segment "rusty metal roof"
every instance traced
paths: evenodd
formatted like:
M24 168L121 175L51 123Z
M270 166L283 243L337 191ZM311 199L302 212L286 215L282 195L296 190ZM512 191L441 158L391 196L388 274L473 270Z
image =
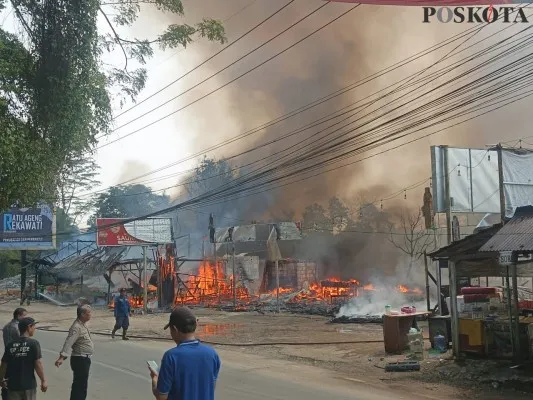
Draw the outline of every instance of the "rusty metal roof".
M506 251L533 251L533 206L517 207L512 219L506 224L489 240L479 250L483 252Z

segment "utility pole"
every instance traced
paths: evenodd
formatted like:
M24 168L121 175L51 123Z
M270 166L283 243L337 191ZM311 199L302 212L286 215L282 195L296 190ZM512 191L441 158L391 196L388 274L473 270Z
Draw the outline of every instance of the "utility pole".
M501 144L497 144L498 166L499 190L500 204L501 223L504 224L505 222L506 209L505 198L504 182L503 163L502 148Z
M429 272L428 265L428 263L426 251L424 251L424 256L425 274L426 294L427 310L429 311L431 310L430 297ZM440 296L440 292L438 295Z
M233 242L232 245L232 264L233 284L233 298L234 308L235 310L237 305L236 284L236 279L237 279L235 267L235 246Z
M276 259L275 263L276 273L276 285L277 291L276 289L277 308L277 313L280 313L280 308L279 291L280 287L279 282L279 260Z
M451 210L452 204L450 194L450 186L449 177L450 173L448 170L449 166L448 161L448 147L443 145L444 157L444 170L445 192L445 200L446 216L447 238L447 245L451 244L452 240L452 223Z
M26 285L26 281L27 263L27 251L25 250L21 250L20 254L21 258L21 301L22 299L23 293L25 289Z
M84 268L83 266L81 271L80 286L80 296L83 296L83 292L84 274ZM76 241L76 250L78 257L80 254L79 245L79 241Z
M148 277L147 252L147 248L148 247L144 246L142 247L143 251L143 263L144 273L143 278L144 282L143 287L143 308L145 315L148 311L147 303L148 299L148 292L147 288L148 284Z

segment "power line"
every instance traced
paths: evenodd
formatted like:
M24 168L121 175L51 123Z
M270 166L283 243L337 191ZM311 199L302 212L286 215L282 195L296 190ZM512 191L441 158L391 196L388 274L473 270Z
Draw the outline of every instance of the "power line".
M340 144L345 144L341 142L342 143L338 143L334 144L338 146ZM308 157L307 153L305 156ZM375 129L375 128L376 127L372 128ZM353 131L353 130L354 129L350 130ZM390 123L390 122L389 121L389 123ZM383 124L382 123L382 125L383 125ZM379 127L379 126L378 125L378 127ZM349 131L348 130L348 132L349 132Z
M268 182L264 182L262 183L263 185L274 182L278 180L285 178L283 176L274 179ZM294 171L288 176L293 175L299 173L305 172L306 169ZM521 97L523 98L527 97L531 94L529 93L523 96ZM509 104L518 100L516 100L505 103L504 105ZM217 193L210 193L210 196L217 195ZM474 118L484 114L486 113L482 113L475 116ZM238 192L242 192L244 190L240 190L238 191L234 191L234 193ZM501 107L496 107L491 110L491 111L499 108ZM462 123L466 122L466 120L459 122ZM250 188L245 189L249 191ZM406 134L402 136L405 136L409 134ZM310 168L308 167L307 167L308 170ZM437 132L433 132L433 134L435 133ZM398 139L394 139L392 140L396 140ZM457 125L459 124L454 124Z
M415 54L409 58L405 59L363 79L355 82L335 92L331 93L308 104L292 111L269 122L236 136L228 141L222 142L186 158L149 172L137 177L121 183L119 185L124 184L143 177L160 171L191 159L204 153L204 152L214 150L232 143L243 138L256 133L285 120L326 102L338 96L348 92L385 74L391 72L436 50L447 45L449 40L451 44L456 40L460 39L472 31L477 29L479 33L479 28L469 28L463 32L447 39L434 46ZM494 34L473 44L478 44L499 33L512 27L509 25ZM461 50L458 54L466 50L471 46Z
M181 111L215 93L234 82L259 68L274 59L278 57L320 31L333 23L359 6L358 4L327 23L323 25L295 43L249 70L217 88L195 100L164 116L142 127L119 138L95 148L97 150L117 142L118 141L130 136L156 124L161 121Z
M374 127L374 129L375 129L375 128ZM298 171L297 170L297 172L298 172ZM267 183L268 183L268 182L267 181ZM248 190L248 189L247 188L247 190Z
M183 184L177 184L179 185L174 185L166 188L164 189L169 189L169 188L181 186ZM382 98L387 96L391 94L392 93L389 93L384 96L380 97ZM415 77L419 75L421 74L415 74L411 77ZM375 102L376 101L372 101L370 104L370 105ZM426 69L421 72L423 72L427 71L427 67ZM437 62L434 65L441 61L442 59ZM254 161L253 163L247 164L249 165L255 163ZM271 156L263 158L263 159L268 158ZM470 37L466 39L470 39ZM443 57L447 57L447 55ZM200 180L204 180L206 179L202 179ZM451 52L447 53L450 54ZM509 39L504 39L507 40ZM404 85L405 87L405 82ZM399 88L395 89L396 90ZM208 179L210 178L205 178ZM393 86L392 84L391 86ZM371 97L370 95L369 97ZM345 126L347 126L346 124ZM164 190L163 188L162 190ZM453 50L452 51L453 53ZM368 104L367 105L368 107Z
M236 16L240 14L244 11L249 7L257 2L259 0L253 0L247 5L246 5L236 12L224 19L223 22L224 24L228 22ZM186 49L182 48L170 55L162 61L153 66L152 68L157 69L161 66L167 62L172 58L181 53Z
M199 204L203 202L204 204L208 203L205 200L207 196L211 197L218 194L229 191L227 189L217 192L215 191L219 189L218 187L217 189L208 193L202 195L190 200L163 210L143 216L143 217L134 218L127 221L132 221L144 218L158 215L182 208L189 206L187 205ZM455 126L482 115L500 108L508 104L510 104L523 98L528 97L532 93L528 93L521 97L521 98L509 101L503 105L492 109L484 113L479 114L473 117L453 125L451 126ZM276 179L265 183L267 184L271 183L275 181L280 180L280 178L276 178ZM290 174L293 175L297 173L301 173L303 171L297 171ZM254 188L246 188L247 191ZM319 174L326 172L330 172L328 171L323 171ZM261 183L264 187L265 182ZM311 177L307 177L303 179L308 179ZM439 131L431 133L434 134ZM338 167L334 169L341 168Z
M132 110L162 92L176 83L201 67L206 64L220 54L230 48L262 25L267 22L286 8L296 0L291 0L265 19L260 22L223 48L209 57L201 63L171 82L126 110L120 113L112 119L114 120ZM113 130L115 131L141 117L139 117L132 121ZM161 105L162 106L173 100L172 99ZM248 7L255 2L255 1L246 6ZM204 79L200 84L206 81ZM140 115L142 116L147 114L147 113Z

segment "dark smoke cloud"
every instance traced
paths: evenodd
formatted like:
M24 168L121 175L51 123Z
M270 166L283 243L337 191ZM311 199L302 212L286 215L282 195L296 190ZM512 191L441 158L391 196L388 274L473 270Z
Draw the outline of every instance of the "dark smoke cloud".
M226 109L230 129L226 129L223 121L202 121L192 140L198 149L254 127L369 75L450 35L450 28L439 26L439 30L420 23L420 10L416 8L361 6L319 33L261 68L191 108L188 113L197 115L207 109ZM376 197L383 196L396 189L398 184L408 184L429 174L428 140L405 151L403 150L317 177L276 193L280 207L290 206L299 212L311 201L325 202L330 196L350 197L363 188L384 187L372 194ZM290 131L356 101L435 60L429 57L422 62L339 97L237 144L220 150L218 156L228 156ZM204 89L199 89L192 97L211 89L246 71L340 14L352 5L330 4L307 20L219 76ZM233 48L216 58L201 75L206 76L231 62L248 50L267 40L321 4L320 0L296 2ZM226 26L230 40L236 37L283 5L286 1L259 1L228 22ZM248 0L227 2L205 0L201 1L185 1L187 21L195 21L204 16L223 19L248 4ZM276 154L288 146L307 137L320 128L315 128L295 137L238 159L237 164L244 164L266 155ZM218 45L202 46L201 55L206 57L218 49ZM389 160L400 160L401 171L391 171ZM413 159L409 156L422 153L427 155L426 160ZM235 131L235 126L243 127L241 131Z
M468 28L459 24L422 24L422 10L417 7L384 7L363 5L324 30L273 61L181 113L179 117L191 122L189 134L193 150L197 151L257 126L357 81ZM357 164L251 199L246 197L224 208L206 207L203 212L213 211L220 216L218 225L231 225L230 220L243 221L275 215L292 210L299 216L306 206L315 202L324 203L335 194L349 203L357 203L356 195L367 201L375 201L431 175L429 146L439 144L482 146L492 134L484 132L471 133L478 126L472 123ZM426 67L443 55L442 51L348 93L276 126L218 151L213 155L219 158L227 157L276 137L341 108ZM368 235L345 241L324 242L319 251L324 264L345 275L353 275L363 265L366 277L373 264L385 264L394 267L398 263L385 249L386 241ZM256 65L338 15L352 5L330 4L315 15L234 67L179 100L179 104L186 104ZM176 94L233 61L247 51L262 43L321 4L322 0L300 0L238 44L218 57L174 90ZM197 22L203 17L226 18L248 4L251 0L185 0L186 22ZM225 27L231 41L287 2L279 0L260 0L228 22ZM315 133L316 129L235 160L234 165L243 165L267 155L275 155L292 144ZM423 185L415 191L385 203L386 210L392 213L405 206L415 209L421 205L423 190ZM195 65L221 48L215 44L203 44L186 49L186 55L196 61L187 64ZM199 216L197 224L199 229L207 228L207 216ZM161 18L161 23L183 23L181 19ZM350 266L346 272L341 269Z

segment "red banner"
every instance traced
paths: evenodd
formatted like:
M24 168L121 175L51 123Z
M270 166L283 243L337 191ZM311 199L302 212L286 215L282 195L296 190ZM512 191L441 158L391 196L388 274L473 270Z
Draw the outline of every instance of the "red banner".
M533 2L533 0L497 0L493 1L481 0L472 0L468 1L454 0L436 0L432 1L428 0L329 0L333 2L346 3L356 3L378 5L412 6L431 6L435 7L446 6L487 6L490 4L494 5L505 4L528 4Z
M97 246L138 246L147 245L151 243L136 238L128 232L122 223L123 219L103 218L99 218L96 220L97 230Z

